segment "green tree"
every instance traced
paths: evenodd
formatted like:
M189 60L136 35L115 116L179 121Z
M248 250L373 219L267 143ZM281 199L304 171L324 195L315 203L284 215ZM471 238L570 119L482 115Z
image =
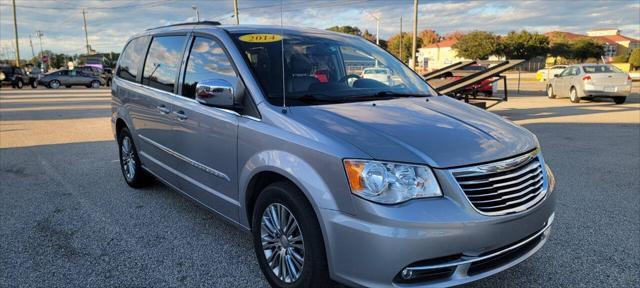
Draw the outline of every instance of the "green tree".
M409 63L408 62L412 55L412 37L409 33L403 32L401 38L400 34L394 35L387 40L387 50L393 54L400 59L405 63ZM422 40L419 38L417 38L417 47L422 47ZM400 49L402 49L402 57L400 57ZM400 46L400 39L402 39L402 46Z
M528 60L537 56L546 55L549 50L549 40L547 36L537 33L531 33L525 30L519 32L511 31L506 36L501 39L502 53L507 59L523 59Z
M583 62L590 58L600 58L603 54L603 45L598 41L591 39L580 39L571 43L570 48L571 46L571 58L578 60L579 62Z
M418 36L422 41L422 45L425 46L435 43L439 42L442 38L437 32L431 29L426 29L419 32Z
M631 53L629 58L628 61L634 70L640 68L640 48L635 48Z
M617 63L627 63L629 59L629 55L627 54L620 54L622 55L618 55L614 57L612 62Z
M452 47L456 51L458 56L464 58L475 60L486 60L489 56L498 54L501 45L499 36L496 35L490 32L480 31L473 31L461 37Z
M361 31L358 27L354 26L350 26L346 25L348 26L335 26L325 29L331 31L338 32L355 35L360 36L362 36L362 32Z

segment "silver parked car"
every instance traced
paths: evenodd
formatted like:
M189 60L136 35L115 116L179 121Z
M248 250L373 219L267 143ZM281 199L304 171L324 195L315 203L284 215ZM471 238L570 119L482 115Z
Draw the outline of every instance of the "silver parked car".
M555 75L547 84L547 92L548 98L565 97L569 97L572 103L579 103L582 97L599 97L612 98L616 104L620 104L624 103L631 92L632 80L630 76L616 67L608 64L579 64L569 66L559 74Z
M123 49L112 83L112 126L119 148L123 177L131 187L142 187L154 177L251 234L258 262L268 282L275 287L327 287L331 280L357 287L401 287L429 285L450 286L484 278L520 263L540 249L548 238L555 210L554 178L543 157L536 137L525 129L489 112L435 93L421 77L383 49L360 37L321 30L266 26L222 26L214 21L173 25L151 29L133 37ZM395 77L392 85L360 76L364 66L387 68ZM356 55L366 55L367 61L347 61Z

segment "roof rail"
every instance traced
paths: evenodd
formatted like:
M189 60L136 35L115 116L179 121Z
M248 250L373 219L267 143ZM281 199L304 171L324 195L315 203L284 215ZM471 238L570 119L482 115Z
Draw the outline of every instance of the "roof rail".
M197 22L188 22L178 23L162 26L146 29L146 31L164 28L177 26L188 25L210 25L217 26L221 25L221 23L217 21L201 21Z

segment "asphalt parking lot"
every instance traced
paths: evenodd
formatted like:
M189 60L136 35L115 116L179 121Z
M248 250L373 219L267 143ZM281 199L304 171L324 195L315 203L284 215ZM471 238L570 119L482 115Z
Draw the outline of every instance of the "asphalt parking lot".
M119 170L117 150L110 131L110 95L107 89L14 90L3 87L0 91L0 287L149 287L172 286L199 287L268 287L258 267L249 236L161 184L141 190L133 190L126 185ZM572 104L568 99L547 100L540 82L522 81L520 94L489 110L525 126L539 137L546 160L556 173L559 201L551 239L541 251L523 263L507 271L472 284L467 287L640 287L640 131L640 83L634 83L634 93L625 105L614 105L609 99Z

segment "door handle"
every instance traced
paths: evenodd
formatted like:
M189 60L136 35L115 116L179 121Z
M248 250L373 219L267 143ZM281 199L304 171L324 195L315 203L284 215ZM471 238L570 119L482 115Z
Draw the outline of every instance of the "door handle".
M176 111L178 112L173 112L179 120L184 120L188 119L188 117L185 113L184 111Z
M171 112L170 107L169 109L166 105L162 104L155 107L162 113L165 114L167 114Z

